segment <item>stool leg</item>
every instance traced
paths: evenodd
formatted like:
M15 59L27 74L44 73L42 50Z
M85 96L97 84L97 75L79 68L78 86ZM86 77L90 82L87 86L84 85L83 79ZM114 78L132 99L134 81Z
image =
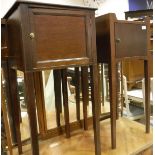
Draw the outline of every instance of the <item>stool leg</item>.
M62 77L62 85L63 99L64 111L65 123L66 137L69 138L70 136L70 131L69 116L69 111L68 102L68 98L67 83L67 70L66 69L62 69L61 71Z
M87 115L88 117L87 110L87 106L89 102L89 94L88 90L89 92L88 87L88 67L86 66L82 67L81 68L81 76L82 88L82 92L83 106L83 113L84 125L84 129L87 130L88 130L88 126Z
M116 104L116 95L117 97L116 92L117 94L116 89L116 65L114 62L110 64L108 64L109 70L109 85L110 95L109 93L110 97L110 105L111 121L111 140L113 150L115 147L116 149L116 107L117 109Z
M145 83L145 113L146 121L145 119L146 123L146 133L149 133L150 131L150 66L149 62L150 64L149 60L144 60L144 69Z
M11 102L12 102L14 106L12 107L14 107L13 110L13 114L15 126L16 137L18 145L18 150L19 154L22 154L22 144L21 139L20 124L20 113L19 115L20 109L19 111L20 107L20 104L18 98L17 79L17 74L16 70L10 68L9 71L9 78L11 81L10 89L11 97Z
M97 64L94 65L90 67L91 81L91 90L92 104L93 120L94 135L95 149L95 155L101 155L101 150L100 135L100 127L99 116L100 118L99 113L100 109L99 108L99 104L100 104L98 99L99 99L98 81L98 79L96 75L98 74L98 71Z
M31 141L32 151L32 155L39 155L39 146L38 142L37 125L36 112L35 97L35 93L34 82L33 73L31 72L26 72L24 73L25 89L25 95L27 107L28 116L29 120L30 132Z
M76 116L78 121L80 121L80 78L79 67L77 67L75 68L75 72L76 86L75 85L76 97L75 95L76 98Z
M60 121L60 114L62 111L62 106L61 91L61 70L53 70L54 80L54 84L55 98L55 103L56 113L56 117L57 127L60 127L61 126Z

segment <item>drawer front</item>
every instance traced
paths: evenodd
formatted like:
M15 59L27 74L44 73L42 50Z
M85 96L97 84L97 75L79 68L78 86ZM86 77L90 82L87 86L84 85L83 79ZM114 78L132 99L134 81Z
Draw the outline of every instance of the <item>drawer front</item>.
M91 48L91 42L92 34L90 28L91 24L88 12L82 11L77 11L50 9L29 9L30 19L31 33L35 33L34 34L32 41L34 51L33 55L36 62L36 66L47 66L54 63L55 65L57 62L59 66L62 61L63 64L64 66L66 61L69 66L69 62L73 63L73 61L80 61L78 60L88 63L88 60L91 56L92 49ZM90 25L87 24L89 23Z
M125 23L115 23L115 31L116 53L116 57L119 58L127 57L140 56L146 56L147 54L147 33L146 26L141 24Z

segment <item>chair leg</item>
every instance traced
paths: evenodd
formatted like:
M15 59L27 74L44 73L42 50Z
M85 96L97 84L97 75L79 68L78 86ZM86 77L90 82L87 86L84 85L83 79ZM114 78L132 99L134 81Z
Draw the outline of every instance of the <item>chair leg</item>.
M97 64L94 65L90 67L91 81L91 89L92 105L93 121L94 134L95 150L95 155L101 155L101 150L100 135L100 127L99 116L100 118L99 113L100 109L99 108L99 104L100 104L98 99L99 99L98 81L98 79L96 75L98 74L98 71Z
M87 106L89 102L89 94L88 90L89 92L88 87L88 67L86 66L82 67L81 68L81 74L82 88L82 92L83 106L83 113L84 125L84 129L87 130L88 130L88 124L87 115L88 117L87 110Z
M109 85L110 95L109 93L110 97L110 104L111 120L111 138L112 148L115 149L116 147L116 107L117 109L116 105L117 107L116 102L116 95L117 97L116 92L116 65L114 62L110 64L108 64L109 70Z
M63 99L64 112L65 122L66 137L66 138L70 138L70 131L69 116L69 111L68 102L68 98L67 83L67 70L66 69L62 69L61 71L62 79L62 85Z
M55 103L56 113L56 117L57 127L60 127L61 126L60 121L60 115L62 112L62 105L61 90L61 70L55 70L53 71L54 79L54 84L55 98Z
M76 87L75 85L76 97L75 95L76 99L76 116L78 121L80 121L80 78L79 67L76 67L75 69L75 73L76 85L75 83Z
M150 131L150 64L149 60L144 60L144 69L145 83L145 113L146 121L145 119L146 123L146 133L149 133Z
M34 80L33 76L34 77L32 72L26 72L24 73L25 89L25 93L27 108L28 115L30 128L31 145L32 147L32 155L39 155L39 146L38 142L37 125L36 113L35 96Z

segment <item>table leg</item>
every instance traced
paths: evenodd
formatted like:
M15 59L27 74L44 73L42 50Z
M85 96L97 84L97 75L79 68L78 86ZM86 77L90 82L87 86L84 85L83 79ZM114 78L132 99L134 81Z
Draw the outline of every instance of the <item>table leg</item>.
M32 72L26 72L24 73L25 89L25 94L27 107L28 117L29 119L30 133L31 140L32 152L33 155L39 155L39 146L38 141L37 124L36 113L35 92L34 81L34 77Z
M144 60L144 69L145 83L145 113L146 121L145 119L146 123L146 133L149 133L150 131L150 64L149 60Z
M100 104L98 99L99 99L98 81L98 79L96 75L98 74L98 71L97 64L94 65L90 67L91 81L91 88L92 104L93 120L94 135L95 149L95 154L97 155L101 155L101 150L100 135L100 131L99 112L100 108L99 110L99 104Z
M87 130L88 130L88 126L87 115L88 117L87 110L87 106L89 102L89 94L88 90L89 92L88 87L88 67L86 66L82 67L81 68L81 76L82 88L82 92L83 106L83 113L84 125L84 129Z
M78 121L80 121L80 76L79 67L76 67L75 70L75 80L76 78L75 82L76 81L75 85L76 97L75 95L76 99L76 116Z
M62 105L61 90L61 70L53 70L54 80L54 84L55 98L55 103L56 113L56 117L57 127L60 127L61 126L60 121L60 113L62 113Z
M115 62L108 64L109 70L109 85L110 95L109 93L110 97L110 105L111 121L111 138L112 148L115 149L116 147L116 110L117 106L116 101L117 103L116 98L117 94L116 89L117 91L116 86L116 66Z
M65 123L66 137L69 138L70 136L70 131L69 116L69 112L68 101L68 97L67 82L67 69L63 69L61 70L62 78L62 85L63 99L64 111Z

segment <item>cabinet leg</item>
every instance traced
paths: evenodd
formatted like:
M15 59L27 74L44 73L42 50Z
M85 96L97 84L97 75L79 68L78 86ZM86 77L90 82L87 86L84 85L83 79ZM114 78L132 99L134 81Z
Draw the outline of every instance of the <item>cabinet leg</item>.
M32 73L34 74L34 83L35 89L36 101L37 115L39 127L40 134L44 137L44 135L45 135L47 131L47 127L46 112L45 106L44 93L43 87L42 72L40 71L41 72L36 72Z
M144 60L144 69L145 83L145 113L146 121L145 119L146 123L146 133L149 133L150 131L150 66L149 62L150 64L149 60Z
M83 106L83 113L84 125L84 129L87 130L88 130L88 127L87 114L88 116L87 111L87 106L89 102L89 94L88 90L89 92L88 87L88 67L86 66L82 67L81 68L81 76L82 88L82 92Z
M110 105L111 121L111 138L112 148L115 149L116 147L116 112L117 106L116 101L117 103L116 98L117 94L116 89L117 91L116 86L116 64L114 63L112 63L108 65L109 67L109 85L110 95L109 93L110 97Z
M1 84L1 109L2 115L1 114L2 118L1 122L3 119L3 122L5 130L6 139L8 147L8 149L10 153L10 155L13 155L12 141L11 138L11 133L8 117L8 113L7 106L5 101L6 99L6 95L4 89L2 85L2 82Z
M76 94L75 98L76 96L76 116L78 121L80 121L80 78L79 67L76 67L75 70L75 75L76 83L75 88Z
M104 106L104 80L103 75L104 77L103 70L103 62L101 65L101 88L102 102L102 106Z
M69 138L70 136L70 131L69 116L69 111L68 102L68 98L67 83L67 70L66 69L62 69L61 71L62 75L62 85L63 99L64 111L65 123L66 137Z
M19 154L22 154L22 144L21 139L20 124L20 112L19 108L20 110L20 105L18 96L17 79L17 74L16 70L10 68L9 71L9 79L11 80L10 91L11 97L11 101L13 104L13 117L15 125L16 139L17 139L18 149Z
M60 121L60 114L62 111L62 105L61 90L61 70L55 70L53 71L54 79L54 84L55 98L55 103L56 113L56 117L57 127L60 127L61 126Z
M2 73L5 80L6 93L7 105L8 114L10 126L11 126L11 130L10 128L12 135L11 133L12 140L15 144L17 142L16 137L15 122L14 116L14 112L13 108L14 108L12 99L11 90L11 83L12 81L10 79L9 72L10 68L9 70L10 66L9 68L9 62L8 60L6 61L2 61L1 63Z
M34 82L33 73L31 72L28 72L24 73L25 89L25 93L27 108L28 116L29 120L30 132L31 141L32 151L32 155L39 155L39 147L38 140L37 125L36 112L35 93Z
M95 154L97 155L101 155L101 150L100 135L100 127L99 116L100 118L99 113L100 109L99 108L99 104L101 104L98 99L99 99L98 81L98 77L96 76L98 73L98 71L97 64L94 65L90 67L91 81L91 90L92 104L93 120L94 135L95 149Z

